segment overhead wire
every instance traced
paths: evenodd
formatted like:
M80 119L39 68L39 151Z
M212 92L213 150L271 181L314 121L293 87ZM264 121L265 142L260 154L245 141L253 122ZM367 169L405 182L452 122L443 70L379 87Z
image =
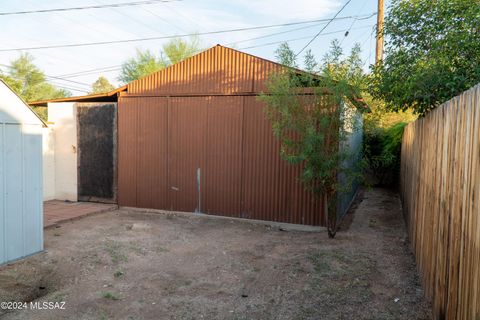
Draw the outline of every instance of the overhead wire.
M147 12L155 17L160 20L169 25L182 32L188 33L188 31L187 31L181 27L178 26L173 23L172 23L163 17L159 15L153 11L143 7L140 7L142 10Z
M122 64L105 67L95 68L77 72L57 75L58 78L66 79L71 78L86 76L99 73L115 72L122 69ZM255 45L238 48L241 50L244 50L262 47L278 44L284 42L290 42L307 39L313 37L310 35L306 36L278 41L271 42ZM340 33L347 31L344 29L340 30L336 30L331 32L321 34L324 35L328 35ZM373 25L366 25L353 28L353 30L358 30L375 26ZM236 42L237 43L244 42L248 40L252 40L261 37L252 38L243 40ZM204 50L203 48L194 52L195 54L200 52ZM270 34L262 37L272 36L276 34ZM235 44L236 43L231 43L227 45ZM284 31L280 33L286 33Z
M159 30L144 22L136 18L132 15L131 14L127 14L116 8L111 9L119 15L123 16L132 21L133 21L139 25L141 25L146 28L151 30L157 33ZM94 1L102 5L104 4L100 1L102 0L96 0Z
M168 3L162 3L162 5L165 9L166 8L178 16L182 17L185 21L187 21L197 27L197 31L201 31L201 26L194 20L188 17L183 13L182 14L181 10L177 10L173 7L170 7Z
M365 15L338 17L338 14L332 18L324 19L318 19L271 25L258 26L225 30L221 30L202 33L205 34L210 34L228 32L235 32L239 31L260 29L278 27L282 27L309 23L322 22L326 22L328 23L334 20L352 19L357 20L365 20L370 18L377 13L373 13ZM122 65L116 65L114 66L98 68L73 73L54 76L47 75L45 76L53 79L75 83L87 86L91 86L87 84L67 79L71 78L92 75L100 72L103 73L118 71L122 69ZM308 26L303 26L299 28L283 31L273 33L257 37L242 40L228 44L242 43L248 41L260 39L308 28L316 26L317 25L312 25ZM248 49L267 46L286 41L288 42L300 40L311 37L312 36L303 37L273 42L240 48L241 49ZM326 35L346 31L344 30L340 30L324 34ZM165 36L168 37L177 37L178 35L174 36ZM127 41L133 40L131 38ZM198 52L203 51L203 49L199 51ZM363 27L359 27L358 29Z
M61 84L54 83L53 81L49 80L46 79L46 82L51 84L56 87L69 90L72 91L76 91L85 93L89 93L91 92L86 89L70 86L65 85ZM21 77L9 75L8 76L16 80L25 81L25 77Z
M121 65L114 65L116 66L104 67L97 68L85 70L72 73L57 75L58 77L67 78L72 77L81 76L84 74L88 74L94 72L98 72L98 71L102 72L106 72L110 70L111 69L115 70L120 68L123 66Z
M58 81L63 81L73 83L77 85L81 85L86 86L90 88L91 86L91 85L86 83L72 80L66 79L64 79L60 77L47 75L48 74L44 74L45 78L50 79L54 79ZM8 68L10 70L14 69L13 67L8 65L2 64L0 64L0 67ZM7 76L9 76L16 77L10 74Z
M0 11L0 16L15 15L19 15L39 13L62 12L68 11L83 10L95 9L114 8L129 6L134 6L154 4L169 2L173 2L184 1L182 0L144 0L146 1L127 2L123 3L103 4L86 6L78 7L56 8L48 9L43 9L27 11L1 12Z
M351 29L357 20L353 20L346 32L344 36L340 42L340 45L341 47L344 41L347 37L348 36ZM363 4L359 10L361 12L365 6L368 0L365 0L363 3ZM376 15L375 13L374 15Z
M344 9L352 0L348 0L340 9L318 33L299 51L295 54L295 58L296 57L301 53L318 37L336 18Z
M261 39L273 36L292 32L306 29L316 27L324 23L318 23L320 24L315 24L301 27L284 31L278 32L256 37L238 41L232 42L226 45L234 45L240 43ZM359 18L355 17L351 18L355 21L360 20L366 20L376 15L376 12L369 14L364 17Z
M25 50L37 50L46 49L63 48L76 47L91 46L135 42L166 39L179 38L192 36L199 35L197 36L216 34L254 30L271 28L303 24L308 23L325 21L329 21L326 26L332 21L335 20L350 19L355 16L343 17L336 18L336 16L329 19L319 19L297 22L292 22L288 23L267 25L220 30L205 32L186 34L175 35L159 36L140 38L94 42L76 43L55 45L39 46L33 47L11 48L0 49L0 52L18 51Z
M297 38L290 39L277 41L263 44L239 48L241 50L243 50L255 48L267 46L281 43L286 42L291 42L301 40L308 39L312 37L312 35L308 36L305 36ZM338 30L326 33L321 34L323 35L328 35L345 32L347 30L345 29L341 30ZM371 25L365 25L367 26L363 26L355 28L355 30L360 29L371 27L373 26Z

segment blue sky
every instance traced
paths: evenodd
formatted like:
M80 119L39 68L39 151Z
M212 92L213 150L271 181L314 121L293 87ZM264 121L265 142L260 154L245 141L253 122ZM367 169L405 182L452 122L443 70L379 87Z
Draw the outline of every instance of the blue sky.
M213 0L183 0L171 2L128 7L0 16L0 49L10 49L76 43L105 41L185 34L275 24L279 24L332 17L348 0L231 0L227 1ZM82 95L99 76L103 75L116 85L122 84L117 80L120 65L127 59L135 54L135 49L149 49L156 54L160 52L162 44L169 40L153 40L149 41L84 47L26 50L35 57L35 62L48 76L64 78L71 81L49 78L52 83L66 87L75 95ZM227 45L255 55L274 60L274 52L278 45L268 43L303 38L288 42L296 53L326 24L319 22L292 26L201 36L202 46L207 47L217 44ZM339 38L345 51L349 51L355 42L360 42L366 69L373 61L375 45L373 28L376 22L376 15L366 20L340 20L332 22L310 46L317 58L323 56L334 38ZM0 12L7 12L131 2L136 0L2 0L0 4ZM352 0L339 16L367 15L376 12L377 0ZM6 65L23 51L0 51L0 64ZM107 67L112 68L79 76L66 76L73 73ZM267 35L300 28L306 28L273 36ZM344 32L351 27L349 34L346 38ZM250 40L257 37L264 38Z

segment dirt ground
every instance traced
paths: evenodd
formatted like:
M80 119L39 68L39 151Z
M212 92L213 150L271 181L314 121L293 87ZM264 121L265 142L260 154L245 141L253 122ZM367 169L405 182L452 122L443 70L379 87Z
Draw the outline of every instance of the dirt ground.
M227 219L206 218L193 215L159 214L130 211L123 209L91 216L45 231L45 252L13 264L0 267L0 301L16 301L65 302L65 310L44 310L0 311L1 319L263 319L430 319L429 306L424 300L415 269L413 257L409 250L397 195L381 188L365 192L335 238L329 240L325 232L282 231L278 228Z

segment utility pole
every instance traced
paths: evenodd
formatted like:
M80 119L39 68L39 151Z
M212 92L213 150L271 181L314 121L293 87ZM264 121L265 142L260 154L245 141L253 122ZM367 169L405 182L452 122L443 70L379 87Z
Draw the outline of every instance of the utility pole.
M383 58L383 47L384 41L383 36L384 14L384 0L378 0L377 24L376 45L376 54L375 63L378 65Z

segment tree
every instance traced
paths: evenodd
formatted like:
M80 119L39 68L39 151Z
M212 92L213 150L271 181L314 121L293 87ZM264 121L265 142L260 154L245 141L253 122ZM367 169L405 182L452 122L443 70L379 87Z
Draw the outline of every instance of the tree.
M201 50L201 42L197 36L190 37L190 41L186 41L181 38L176 38L171 40L162 46L163 52L162 56L166 65L172 65L192 56L197 53Z
M92 92L90 93L105 93L111 91L116 88L108 81L108 79L103 76L100 76L92 85Z
M317 69L318 65L318 64L313 54L311 49L308 49L304 57L304 70L310 73L314 73L318 71Z
M12 61L8 67L8 72L5 74L0 74L0 77L21 97L27 102L43 100L66 97L72 95L67 90L56 88L54 85L47 83L45 75L33 62L34 58L29 53L20 54L20 57Z
M279 46L275 51L275 57L279 63L280 63L286 66L294 68L298 67L296 59L295 54L288 44L289 43L285 42L279 45Z
M27 53L19 55L20 57L11 62L9 66L7 66L8 70L6 74L0 72L0 78L4 80L19 96L27 102L43 100L66 97L72 95L68 91L56 88L55 86L46 82L46 78L43 72L37 67L33 63L34 58ZM47 121L47 111L45 107L33 107L33 110L45 121Z
M337 39L336 39L331 42L330 51L325 54L321 66L324 75L330 75L335 80L346 81L359 97L366 87L366 77L363 70L363 63L361 57L361 47L359 43L355 43L351 50L350 55L346 57L344 57L343 51Z
M359 71L357 67L360 63L359 53L356 48L350 56L344 59L341 50L336 42L332 45L332 51L324 58L321 69L313 70L318 76L308 73L300 73L295 69L285 69L281 72L272 75L267 84L268 92L261 95L260 99L266 103L265 111L272 124L273 133L280 143L281 147L281 157L290 164L302 166L301 180L307 189L314 193L318 197L322 197L325 208L329 236L333 237L336 232L337 215L336 208L337 202L336 193L344 191L337 178L339 173L350 174L349 169L341 165L349 155L344 149L339 147L345 140L348 135L348 130L355 126L353 113L348 111L352 107L360 93L360 87L352 86L351 81L358 83L359 79L354 79ZM278 59L285 64L291 66L297 65L295 57L286 45L281 45L276 52ZM308 59L308 66L313 66L312 54L307 52ZM302 94L306 89L310 91L308 95Z
M463 0L392 0L385 22L384 31L386 36L385 59L374 70L369 90L375 98L384 100L390 110L405 110L412 106L414 112L422 115L465 90L480 82L480 36L479 27L480 1Z
M144 51L137 49L136 57L128 59L122 66L121 76L117 79L125 83L127 83L145 76L162 69L168 66L179 62L197 53L201 50L201 45L198 37L192 37L189 42L179 38L174 38L162 46L162 52L158 57L153 53L148 50Z
M138 49L136 51L136 56L127 60L122 66L121 75L119 76L119 80L125 83L128 83L135 80L148 75L152 73L165 67L165 63L160 59L156 57L153 53L148 50L142 51Z

